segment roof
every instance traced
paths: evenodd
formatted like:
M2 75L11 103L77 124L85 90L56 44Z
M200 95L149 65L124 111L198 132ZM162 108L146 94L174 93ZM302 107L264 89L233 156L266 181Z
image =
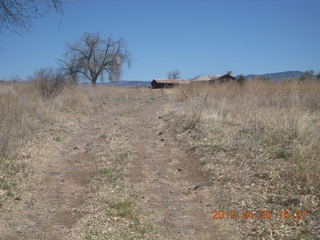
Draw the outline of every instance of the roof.
M191 79L191 81L206 81L215 80L228 75L232 77L234 77L229 73L225 74L221 74L211 75L199 76L195 78Z
M188 84L191 82L188 80L184 80L168 79L155 79L152 81L155 81L157 83L175 84Z
M208 81L214 78L215 75L207 75L203 76L199 76L195 78L191 79L191 81Z

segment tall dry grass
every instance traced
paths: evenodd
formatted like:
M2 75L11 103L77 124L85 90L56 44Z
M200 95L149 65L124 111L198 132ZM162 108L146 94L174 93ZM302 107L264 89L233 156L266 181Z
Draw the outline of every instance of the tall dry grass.
M205 170L209 173L211 180L222 184L215 190L227 189L219 194L226 210L239 207L236 202L243 203L242 208L253 209L263 209L270 208L275 209L292 208L292 210L304 208L309 210L311 218L305 221L305 225L299 234L304 231L316 232L315 226L319 223L318 218L320 191L320 81L286 81L277 83L261 81L253 81L241 86L237 84L227 84L183 86L168 91L171 101L167 113L175 129L179 129L176 136L183 141L203 161ZM269 237L277 231L282 224L275 224L269 233ZM273 236L288 237L284 232ZM256 223L247 229L258 228ZM297 234L296 230L292 230L292 236ZM266 235L253 235L258 238ZM264 232L263 226L259 229ZM294 206L289 205L294 202Z
M12 196L17 184L17 174L23 172L24 163L21 156L21 149L26 145L27 141L36 140L42 136L46 135L48 139L52 138L59 134L63 130L67 130L71 127L85 121L93 116L97 111L103 111L108 113L117 108L118 104L132 100L141 98L147 91L140 89L127 89L99 86L100 87L66 85L48 96L47 94L43 94L43 84L39 87L40 78L38 81L32 81L27 83L11 82L5 82L0 84L0 200L7 198Z
M294 164L296 169L295 174L291 176L296 181L302 182L307 186L313 186L320 190L320 183L318 178L320 171L320 145L320 82L313 81L307 82L288 81L279 83L265 82L250 82L243 86L235 84L223 84L212 86L207 85L189 86L182 86L174 90L172 94L174 101L184 103L183 108L183 120L186 128L199 128L198 130L207 131L206 127L214 125L223 128L229 128L229 134L235 134L234 136L228 135L229 144L238 144L239 150L257 150L263 147L274 157L281 157L286 159ZM243 134L249 135L251 139L244 142L233 142L240 132L243 138L247 138ZM201 124L205 126L202 129Z

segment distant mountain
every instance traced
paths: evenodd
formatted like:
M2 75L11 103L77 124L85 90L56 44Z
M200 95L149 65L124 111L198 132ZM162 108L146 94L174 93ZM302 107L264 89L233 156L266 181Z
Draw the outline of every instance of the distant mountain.
M104 85L111 86L128 87L132 87L147 88L151 86L150 82L146 81L118 81L116 82L108 82L104 83Z
M251 79L258 76L262 76L266 77L271 80L275 81L279 81L284 79L293 78L299 78L304 75L304 72L298 71L284 71L286 72L271 73L259 75L253 74L248 75L244 76L248 79Z

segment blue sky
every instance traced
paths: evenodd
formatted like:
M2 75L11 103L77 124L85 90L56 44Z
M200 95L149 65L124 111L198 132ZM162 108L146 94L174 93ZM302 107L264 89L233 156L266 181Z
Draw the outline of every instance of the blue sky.
M142 80L149 81L155 78L165 78L168 71L176 69L180 70L183 78L188 79L201 74L214 74L232 71L236 74L247 74L254 73L259 74L291 70L299 70L303 71L311 69L320 72L320 0L70 0L64 7L64 13L63 17L51 11L44 17L34 21L33 26L29 31L19 35L5 31L0 36L0 79L18 76L24 78L29 76L36 70L43 67L57 67L57 59L62 58L65 48L65 43L75 41L85 32L99 32L104 36L110 36L114 38L125 38L132 57L132 66L124 70L123 80Z

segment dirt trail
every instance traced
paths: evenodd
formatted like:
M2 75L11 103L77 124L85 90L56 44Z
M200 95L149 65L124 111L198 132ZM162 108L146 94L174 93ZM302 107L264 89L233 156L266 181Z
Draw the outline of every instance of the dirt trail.
M46 156L40 156L41 160L35 170L36 182L29 186L27 193L17 208L14 215L5 220L9 230L2 235L2 239L64 239L65 234L87 213L82 206L86 201L95 201L91 197L92 193L99 190L99 186L93 186L85 180L97 169L90 161L95 157L95 146L98 146L100 141L108 141L100 138L102 128L106 129L113 124L122 113L128 109L140 105L135 114L128 115L125 128L128 132L127 144L133 149L134 156L129 162L125 171L127 185L133 185L138 194L143 196L144 201L139 203L141 207L158 212L158 221L152 224L158 225L165 231L184 239L233 239L231 230L210 220L210 213L216 204L213 196L206 187L194 190L195 185L207 181L197 160L187 153L176 143L171 134L165 127L165 122L160 118L163 106L167 100L163 97L155 97L151 103L139 102L132 102L119 108L111 114L98 113L88 122L79 126L75 134L65 141L63 147L51 152Z
M164 122L161 118L163 107L167 100L161 97L151 104L145 107L138 113L136 117L132 117L129 122L132 133L129 142L135 149L136 156L129 165L127 172L129 182L134 184L136 189L144 196L144 201L141 205L146 206L158 212L159 216L159 224L167 231L175 233L183 239L233 239L231 230L221 225L219 226L211 220L209 212L213 210L215 203L214 197L205 187L195 190L194 186L209 181L201 170L201 166L198 160L181 149L165 126Z

